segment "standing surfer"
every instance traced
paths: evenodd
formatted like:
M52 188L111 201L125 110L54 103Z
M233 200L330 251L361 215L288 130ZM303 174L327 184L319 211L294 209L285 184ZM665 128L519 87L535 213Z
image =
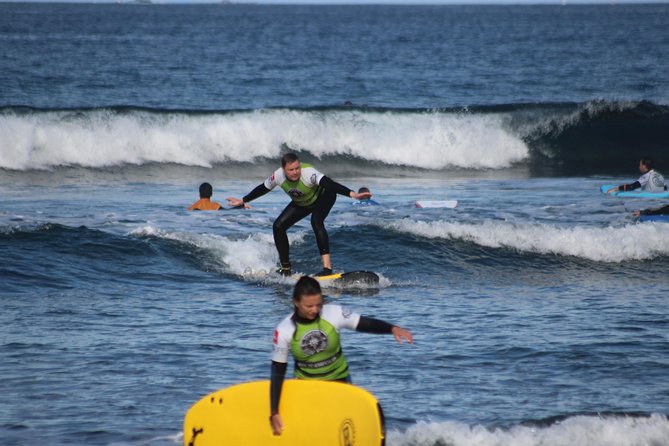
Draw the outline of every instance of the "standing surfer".
M273 227L274 241L279 254L280 264L279 273L283 275L291 275L287 229L311 213L311 223L316 239L323 265L323 270L316 275L320 276L332 274L332 269L328 235L324 225L324 221L336 201L336 193L355 199L364 199L372 197L370 192L358 193L334 181L317 170L309 164L301 163L297 155L293 153L286 153L281 160L281 168L277 169L272 175L241 199L231 197L226 199L231 206L245 206L249 202L266 194L277 186L281 187L291 198L290 202L274 222Z

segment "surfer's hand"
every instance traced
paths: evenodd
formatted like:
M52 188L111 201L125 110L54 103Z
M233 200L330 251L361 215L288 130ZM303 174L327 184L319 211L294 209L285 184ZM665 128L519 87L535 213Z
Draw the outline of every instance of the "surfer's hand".
M226 198L226 199L229 205L233 207L243 206L246 209L251 209L251 206L246 203L243 202L243 200L232 197L231 197Z
M357 199L359 200L364 199L368 199L372 197L372 196L371 192L364 192L360 193L352 191L351 194L351 198Z
M401 344L403 339L406 339L408 343L413 344L413 339L412 335L410 331L403 328L397 326L393 326L392 331L392 333L396 340Z
M283 432L284 427L281 416L277 413L270 416L270 422L273 432L274 435L281 435L282 430Z
M618 189L617 185L616 187L611 187L613 188L608 189L606 193L609 194L613 192L618 190Z

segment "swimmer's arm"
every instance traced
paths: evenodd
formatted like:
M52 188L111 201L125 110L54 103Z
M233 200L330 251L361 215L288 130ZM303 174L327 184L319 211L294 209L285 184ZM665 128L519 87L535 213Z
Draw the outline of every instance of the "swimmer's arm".
M245 208L245 205L243 203L238 205L226 208L227 207L221 206L220 206L218 210L220 211L224 210L243 209Z
M666 205L661 207L641 210L638 215L669 215L669 205Z

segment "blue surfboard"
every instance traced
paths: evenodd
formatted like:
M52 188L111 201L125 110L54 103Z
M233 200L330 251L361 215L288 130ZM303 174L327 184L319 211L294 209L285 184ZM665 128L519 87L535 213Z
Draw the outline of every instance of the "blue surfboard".
M641 215L639 218L639 222L658 222L669 223L669 215Z
M615 191L610 193L609 195L618 197L631 198L669 198L669 191L655 192L644 191L636 190L630 191ZM615 185L603 185L599 188L602 193L606 194L608 190L614 187L618 187Z

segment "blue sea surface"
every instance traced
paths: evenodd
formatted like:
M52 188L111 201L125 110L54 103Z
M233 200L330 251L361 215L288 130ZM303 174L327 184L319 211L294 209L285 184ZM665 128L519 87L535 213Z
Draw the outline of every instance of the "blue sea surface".
M652 155L667 174L669 138L669 5L468 6L342 6L35 4L0 4L0 340L0 445L182 445L182 422L188 408L207 393L241 382L268 378L273 328L291 311L292 281L274 274L278 259L272 236L272 222L290 200L279 190L252 202L252 209L188 213L203 180L214 184L214 200L244 196L277 168L281 154L291 151L349 188L369 187L380 206L363 207L340 195L327 221L335 270L373 270L382 276L378 289L325 288L326 300L411 329L415 345L399 345L390 337L344 331L341 336L355 384L370 390L384 407L389 446L664 446L669 444L669 315L669 223L636 221L631 212L666 203L662 200L608 197L598 186L635 181L639 157ZM289 231L294 270L308 275L322 267L308 218ZM459 200L456 209L417 209L416 200Z

